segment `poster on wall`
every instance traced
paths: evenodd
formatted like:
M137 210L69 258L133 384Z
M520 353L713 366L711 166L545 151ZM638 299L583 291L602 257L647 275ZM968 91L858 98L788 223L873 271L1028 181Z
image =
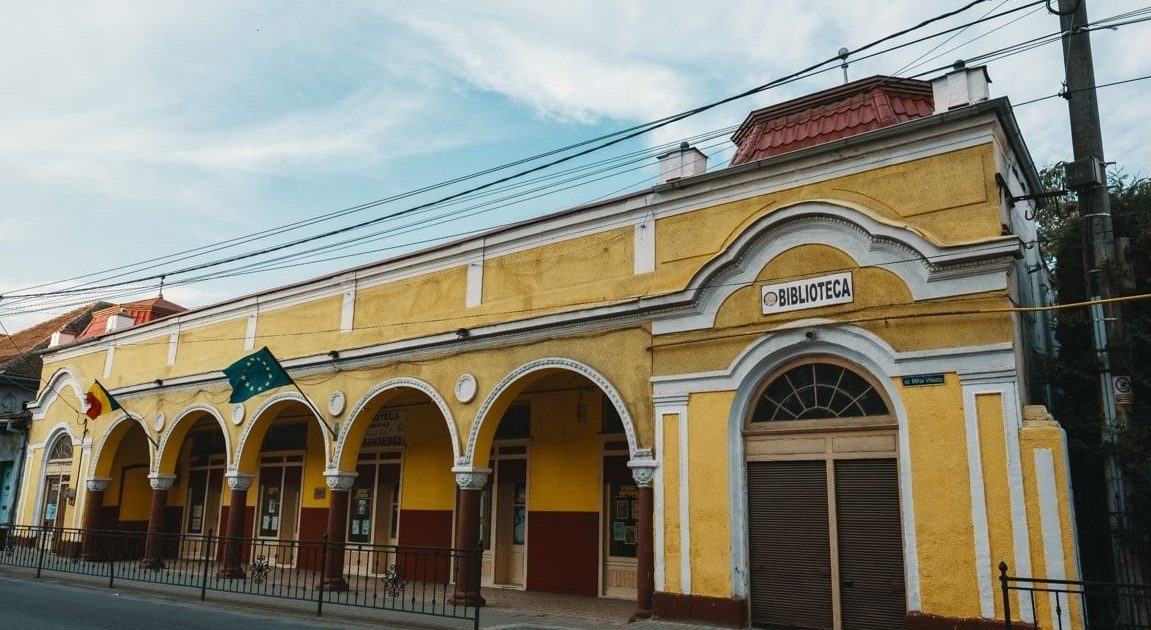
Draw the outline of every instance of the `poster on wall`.
M625 524L621 521L617 521L613 523L613 541L620 542L625 542Z
M361 447L402 446L406 421L406 409L384 409L375 414L365 433Z

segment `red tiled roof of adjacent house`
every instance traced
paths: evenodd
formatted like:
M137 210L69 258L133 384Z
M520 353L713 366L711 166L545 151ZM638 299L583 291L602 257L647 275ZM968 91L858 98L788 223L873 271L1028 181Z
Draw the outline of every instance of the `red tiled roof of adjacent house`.
M931 82L882 76L874 76L752 112L731 138L738 148L731 162L733 166L860 134L877 129L931 115L934 110Z
M91 321L83 331L78 335L78 339L105 334L107 330L107 320L114 315L121 314L127 315L133 318L133 326L145 323L186 311L186 308L167 300L162 297L158 297L117 305L112 305L94 313Z
M77 309L17 332L9 336L0 337L0 371L4 374L38 379L42 365L42 361L37 351L47 347L53 333L60 331L77 334L87 326L96 311L107 308L111 305L102 301Z

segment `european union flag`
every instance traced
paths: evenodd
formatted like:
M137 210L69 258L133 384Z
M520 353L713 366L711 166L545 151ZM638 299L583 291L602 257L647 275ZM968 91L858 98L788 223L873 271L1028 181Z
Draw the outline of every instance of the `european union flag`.
M241 403L260 393L286 385L293 384L292 380L268 349L265 347L252 354L238 360L223 370L232 388L229 403Z

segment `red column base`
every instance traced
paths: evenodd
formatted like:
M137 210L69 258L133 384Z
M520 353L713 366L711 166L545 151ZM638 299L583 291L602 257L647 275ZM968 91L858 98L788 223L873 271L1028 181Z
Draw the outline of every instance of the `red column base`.
M342 576L333 576L325 577L322 583L322 586L325 591L334 592L341 592L349 590L349 585L346 579Z
M447 599L447 604L455 606L467 606L482 607L486 605L486 600L478 593L463 593L457 592Z

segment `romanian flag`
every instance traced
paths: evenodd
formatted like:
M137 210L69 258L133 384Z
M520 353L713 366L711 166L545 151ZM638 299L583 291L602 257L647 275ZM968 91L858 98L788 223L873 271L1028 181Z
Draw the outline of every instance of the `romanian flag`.
M94 381L94 383L87 393L85 399L88 407L85 413L90 419L94 419L103 414L112 411L120 409L120 405L115 399L98 381Z

